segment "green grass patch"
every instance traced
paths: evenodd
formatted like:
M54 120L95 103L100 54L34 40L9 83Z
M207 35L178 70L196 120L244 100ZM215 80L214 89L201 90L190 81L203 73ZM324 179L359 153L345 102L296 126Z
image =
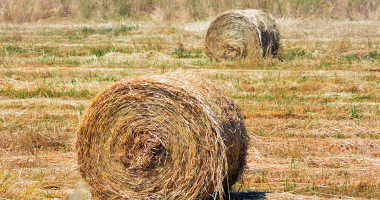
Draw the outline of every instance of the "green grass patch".
M204 55L202 50L200 49L187 49L177 48L173 50L173 55L179 56L177 57L179 58L204 58Z
M48 98L52 98L69 97L77 99L90 99L94 97L97 93L88 91L87 89L76 89L74 88L66 90L62 89L61 90L57 90L47 86L41 86L35 89L29 89L25 90L15 89L12 87L4 88L0 89L0 95L14 98L18 99L33 98L43 97Z
M95 29L90 27L86 27L82 28L80 32L83 34L81 35L91 35L95 34L106 35L115 35L113 36L127 35L129 32L133 30L136 30L140 27L136 25L132 26L121 25L121 26L114 27L100 28Z

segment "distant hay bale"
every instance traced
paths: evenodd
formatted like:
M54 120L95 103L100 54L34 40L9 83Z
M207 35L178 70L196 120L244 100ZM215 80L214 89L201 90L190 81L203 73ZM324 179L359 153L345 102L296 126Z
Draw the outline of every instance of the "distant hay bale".
M279 48L280 34L274 19L269 13L261 10L247 9L249 10L235 10L226 12L220 15L212 22L207 31L205 42L206 53L210 59L214 59L218 61L223 60L231 60L243 58L253 59L267 56L271 54L276 55Z
M164 75L145 76L131 80L124 80L113 85L99 94L89 105L79 126L77 143L79 168L82 176L88 184L93 197L104 199L117 198L140 199L204 199L211 194L216 195L222 198L227 188L236 181L244 168L248 138L240 109L221 89L205 80L193 75L182 75L178 73L171 73Z

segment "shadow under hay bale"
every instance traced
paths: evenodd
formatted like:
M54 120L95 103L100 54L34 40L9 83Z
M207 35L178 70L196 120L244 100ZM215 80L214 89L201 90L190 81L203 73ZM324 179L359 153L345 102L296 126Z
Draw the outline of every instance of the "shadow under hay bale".
M261 10L247 9L249 10L235 10L226 12L220 15L212 22L207 31L205 42L206 53L209 58L219 61L224 60L231 60L243 58L250 59L254 59L277 54L280 42L280 34L274 19L269 13Z
M143 199L204 199L211 195L215 195L222 199L226 189L234 183L243 171L248 143L248 138L240 110L226 94L216 86L205 80L193 75L182 75L178 73L171 73L164 75L145 76L131 80L124 80L113 85L99 94L90 104L79 126L77 144L79 168L82 176L87 182L94 197L103 199L118 198Z
M267 199L267 195L266 197L267 192L238 192L234 193L231 193L227 198L227 199L234 200L252 200Z

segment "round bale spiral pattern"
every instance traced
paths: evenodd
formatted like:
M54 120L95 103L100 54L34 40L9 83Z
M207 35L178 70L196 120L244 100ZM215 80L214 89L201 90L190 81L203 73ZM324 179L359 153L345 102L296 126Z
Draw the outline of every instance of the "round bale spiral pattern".
M165 75L152 75L119 82L100 93L89 105L79 126L77 144L79 168L82 176L88 184L93 197L105 199L206 199L210 194L222 198L226 191L237 179L244 169L248 138L241 113L237 105L218 87L205 80L193 75L182 75L178 73L170 73Z
M249 9L247 10L238 10L228 11L220 15L212 22L207 31L205 42L206 55L207 54L209 58L219 61L224 60L231 60L244 58L249 59L254 59L277 54L279 47L280 35L274 19L267 11Z

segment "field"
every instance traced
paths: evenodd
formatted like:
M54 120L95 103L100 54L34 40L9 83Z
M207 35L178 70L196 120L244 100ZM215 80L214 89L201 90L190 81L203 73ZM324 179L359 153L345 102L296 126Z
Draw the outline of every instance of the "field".
M159 23L152 21L117 21L110 23L75 23L71 21L62 21L51 23L1 24L0 32L0 199L41 199L45 198L82 199L92 198L77 170L75 144L78 122L89 103L101 90L122 79L148 74L158 74L174 71L190 72L198 74L221 86L237 102L246 117L245 122L250 138L248 163L242 178L234 185L232 197L236 199L308 199L339 198L380 199L380 25L377 20L354 21L342 20L277 18L282 40L279 56L255 61L247 60L218 63L207 58L204 51L205 34L210 21L188 22L184 24Z

